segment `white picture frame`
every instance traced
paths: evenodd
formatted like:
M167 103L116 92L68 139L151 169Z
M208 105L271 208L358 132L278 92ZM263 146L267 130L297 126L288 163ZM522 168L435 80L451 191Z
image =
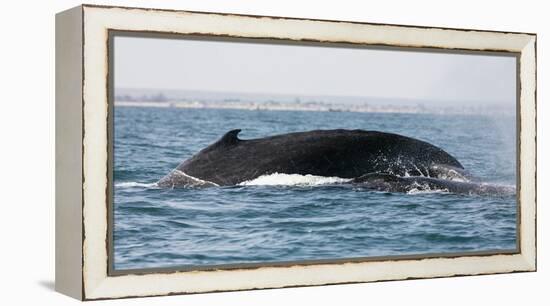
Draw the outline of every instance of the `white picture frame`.
M535 271L536 267L536 34L519 33L317 20L149 9L82 5L56 15L56 290L78 299L87 300L273 288L425 278ZM357 261L339 261L301 264L193 270L162 270L140 273L118 273L110 270L110 197L111 193L110 152L112 137L110 125L109 56L110 33L114 31L176 35L189 35L334 44L340 43L382 47L425 48L442 51L485 52L503 52L515 54L518 60L518 215L518 249L514 252L414 257L376 258Z

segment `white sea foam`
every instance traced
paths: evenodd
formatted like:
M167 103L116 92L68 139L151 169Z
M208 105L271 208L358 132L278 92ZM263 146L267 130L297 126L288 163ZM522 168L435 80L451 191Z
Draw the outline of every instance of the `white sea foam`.
M181 171L176 169L176 170L173 171L174 174L180 175L191 180L195 182L199 185L210 185L219 186L219 185L213 182L208 181L200 179L185 173L186 172Z
M436 189L424 188L426 189L420 188L412 188L405 193L410 195L421 194L431 194L444 193L448 193L450 192L446 189Z
M170 187L174 188L176 186L192 187L211 186L219 186L218 184L200 179L187 174L182 171L175 169L167 175L159 180L157 183L159 186L166 187Z
M510 195L515 194L517 188L513 185L497 184L489 183L473 183L469 184L470 190L465 194L474 195ZM421 184L415 183L410 190L405 193L410 195L421 194L446 193L454 193L446 188L434 188L426 184Z
M332 184L345 183L351 181L351 179L348 179L336 177L328 177L312 175L289 174L279 173L274 173L267 175L263 175L259 177L252 180L242 182L238 185L249 186L255 186L259 185L270 186L314 186Z
M158 185L155 183L149 183L131 182L122 182L118 183L115 183L115 187L127 188L132 187L141 187L148 188L155 187Z
M464 182L470 182L469 175L466 170L450 166L440 165L434 165L431 167L431 171L436 173L436 178L453 181Z
M447 173L442 173L438 175L438 177L439 179L455 181L462 182L470 182L470 178L469 180L466 176L459 172L455 170L450 169Z
M448 189L442 188L434 188L426 184L415 182L413 182L410 187L412 188L408 190L407 189L406 193L411 195L418 194L422 194L441 193L448 193L449 191Z

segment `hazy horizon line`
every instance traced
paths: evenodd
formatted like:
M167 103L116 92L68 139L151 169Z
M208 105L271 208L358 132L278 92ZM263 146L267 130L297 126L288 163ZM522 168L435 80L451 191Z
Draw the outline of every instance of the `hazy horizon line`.
M456 103L466 103L468 104L482 102L492 104L499 104L499 100L461 100L439 99L439 100L423 98L400 97L392 96L364 96L350 95L328 94L330 95L322 94L309 94L287 93L262 92L258 91L242 91L230 90L206 89L158 88L123 87L114 87L115 96L118 90L133 90L152 91L156 91L161 93L166 91L181 92L215 93L222 94L226 93L246 95L256 95L277 96L294 97L298 98L303 97L314 97L337 98L366 99L396 100L400 100L414 102L431 102ZM509 105L515 107L515 102L514 105Z

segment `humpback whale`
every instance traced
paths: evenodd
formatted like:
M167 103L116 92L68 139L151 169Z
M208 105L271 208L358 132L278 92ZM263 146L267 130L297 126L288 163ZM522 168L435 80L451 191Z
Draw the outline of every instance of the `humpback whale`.
M241 139L237 136L242 130L236 129L228 132L215 142L183 162L175 169L156 183L161 187L216 186L231 186L266 175L280 173L346 178L353 184L362 184L376 190L407 192L416 182L411 178L419 178L421 184L437 187L448 187L445 182L456 178L465 179L468 175L459 161L443 150L427 142L401 135L376 131L334 129L336 130L317 130L284 134L255 139ZM473 186L455 183L448 190L462 192Z

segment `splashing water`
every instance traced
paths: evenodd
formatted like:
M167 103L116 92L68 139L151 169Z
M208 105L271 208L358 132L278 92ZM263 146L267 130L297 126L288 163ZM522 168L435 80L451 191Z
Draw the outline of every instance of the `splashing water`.
M332 184L345 183L351 181L351 179L348 179L336 177L329 177L310 175L291 174L277 173L267 175L263 175L255 179L248 181L244 181L238 185L245 186L315 186Z

